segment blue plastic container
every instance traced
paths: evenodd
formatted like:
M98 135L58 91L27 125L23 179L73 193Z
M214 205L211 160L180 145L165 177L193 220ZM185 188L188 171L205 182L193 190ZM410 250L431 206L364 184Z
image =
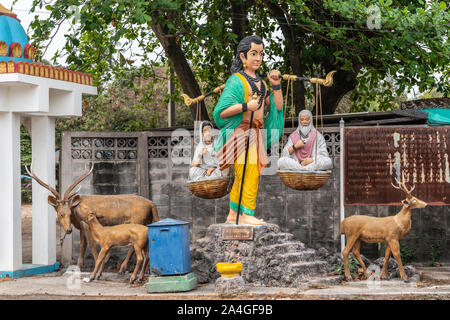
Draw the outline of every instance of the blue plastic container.
M162 275L178 275L187 273L191 271L189 241L189 233L188 222L176 220L171 218L167 218L160 221L148 225L150 270L151 275L161 276Z

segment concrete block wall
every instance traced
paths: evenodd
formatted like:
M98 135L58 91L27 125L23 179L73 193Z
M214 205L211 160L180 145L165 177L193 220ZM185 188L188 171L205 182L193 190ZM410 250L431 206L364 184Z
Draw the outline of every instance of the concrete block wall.
M109 194L134 193L143 195L156 203L161 218L172 218L190 222L190 240L194 241L204 236L209 225L224 222L228 213L229 196L213 200L209 200L198 198L191 194L186 184L189 167L188 163L173 163L171 156L175 149L169 133L171 132L144 132L138 134L137 159L132 161L95 161L94 173L82 183L81 193ZM339 169L339 145L338 128L328 128L327 143L334 165L330 179L321 189L313 191L299 191L288 188L281 181L278 175L261 175L259 190L255 215L265 221L279 225L282 231L294 234L295 238L316 249L322 247L335 252L340 252ZM430 261L433 254L439 261L450 261L450 206L432 206L412 213L412 227L410 232L401 242L401 246L414 251L414 261ZM382 217L395 214L400 210L400 206L345 206L345 216L360 214ZM66 159L71 162L71 174L61 176L63 181L62 185L68 185L64 178L69 177L73 180L89 169L90 162L71 159ZM363 243L361 251L367 257L373 259L384 255L384 245ZM94 133L65 133L79 136L90 136ZM101 133L105 136L120 136L120 133ZM63 145L63 154L68 152L68 147ZM186 142L185 147L190 143Z

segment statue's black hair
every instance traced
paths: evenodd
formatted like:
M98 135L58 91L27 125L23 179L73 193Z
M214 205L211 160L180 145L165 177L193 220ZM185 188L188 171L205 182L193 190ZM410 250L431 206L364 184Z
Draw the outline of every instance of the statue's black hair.
M214 127L212 123L208 121L203 121L201 125L201 132L203 132L203 128L207 126L210 126L212 130L213 128L214 130Z
M247 52L251 49L251 45L252 43L259 44L263 44L262 38L256 35L252 35L244 38L240 41L237 47L236 54L233 60L232 65L230 70L232 74L243 70L243 66L242 61L240 58L240 53L244 53L245 58L247 58Z

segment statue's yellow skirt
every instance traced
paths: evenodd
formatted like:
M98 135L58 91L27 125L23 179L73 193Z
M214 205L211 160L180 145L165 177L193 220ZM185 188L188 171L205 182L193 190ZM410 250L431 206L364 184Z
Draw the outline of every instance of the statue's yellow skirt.
M257 146L258 145L254 144L250 146L247 161L243 191L242 192L241 208L240 212L249 215L253 215L256 207L256 202L259 183L258 157ZM234 164L234 172L235 176L234 181L230 195L230 208L237 212L238 210L239 197L240 193L243 169L244 168L245 150L239 156Z

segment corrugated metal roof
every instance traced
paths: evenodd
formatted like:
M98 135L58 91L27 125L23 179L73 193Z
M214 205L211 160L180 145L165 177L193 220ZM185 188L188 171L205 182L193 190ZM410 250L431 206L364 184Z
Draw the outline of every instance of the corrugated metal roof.
M422 99L407 101L401 103L401 108L402 110L411 109L420 109L439 108L450 109L450 98L448 97L443 97L441 98L436 98Z

